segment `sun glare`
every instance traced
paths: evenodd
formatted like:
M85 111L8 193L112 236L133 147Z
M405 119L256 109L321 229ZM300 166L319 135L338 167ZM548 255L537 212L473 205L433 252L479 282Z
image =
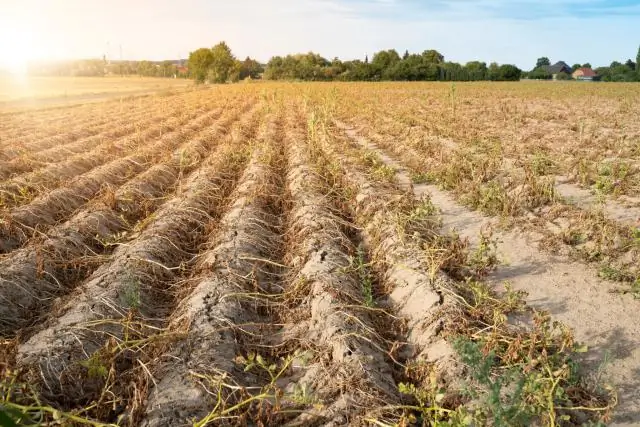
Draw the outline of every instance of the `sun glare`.
M9 24L0 26L0 62L0 68L19 76L26 74L29 61L38 59L40 53L37 45L35 42L36 38L34 32L28 27L9 23Z

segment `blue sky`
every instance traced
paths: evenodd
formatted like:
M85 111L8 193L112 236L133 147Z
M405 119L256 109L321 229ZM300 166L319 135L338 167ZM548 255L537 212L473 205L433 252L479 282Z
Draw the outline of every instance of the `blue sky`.
M10 49L0 44L0 57L14 55L20 46L29 58L98 57L105 53L114 58L120 57L120 45L126 59L157 59L186 57L191 50L226 39L238 57L251 56L264 61L275 54L315 51L327 57L362 58L381 49L393 48L415 52L433 48L444 54L446 59L461 62L480 60L514 64L529 70L539 56L545 56L570 63L590 61L593 65L607 65L613 60L635 59L640 39L640 0L422 0L139 0L135 1L123 0L0 0L0 30L1 44L8 39L24 40Z

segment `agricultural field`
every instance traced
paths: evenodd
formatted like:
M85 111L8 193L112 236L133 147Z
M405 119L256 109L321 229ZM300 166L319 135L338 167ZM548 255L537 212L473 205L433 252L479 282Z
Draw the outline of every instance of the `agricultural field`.
M91 77L41 77L6 75L0 75L0 108L4 109L8 107L35 107L47 105L53 105L102 100L118 96L127 96L170 91L192 86L192 81L183 79L152 78L144 77L105 77L101 78Z
M0 421L10 424L101 426L312 425L434 426L453 425L637 425L640 421L640 174L640 87L620 84L489 83L261 84L229 85L69 106L0 112Z

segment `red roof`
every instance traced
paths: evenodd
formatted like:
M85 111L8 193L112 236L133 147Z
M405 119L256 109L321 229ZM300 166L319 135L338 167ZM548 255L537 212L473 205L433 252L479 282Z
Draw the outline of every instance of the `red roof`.
M589 68L584 68L584 67L576 70L576 71L580 71L582 72L582 76L587 77L596 77L597 75L597 74L593 69Z

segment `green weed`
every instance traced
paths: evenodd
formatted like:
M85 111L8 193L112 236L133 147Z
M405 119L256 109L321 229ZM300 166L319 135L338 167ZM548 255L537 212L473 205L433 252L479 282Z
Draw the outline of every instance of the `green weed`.
M547 175L551 173L555 170L555 164L546 154L541 152L537 152L530 161L530 165L531 169L536 176L542 176Z
M374 281L373 276L370 270L370 263L367 262L365 251L362 247L358 247L357 251L352 263L353 268L357 274L360 282L364 303L368 307L375 307L374 288Z

